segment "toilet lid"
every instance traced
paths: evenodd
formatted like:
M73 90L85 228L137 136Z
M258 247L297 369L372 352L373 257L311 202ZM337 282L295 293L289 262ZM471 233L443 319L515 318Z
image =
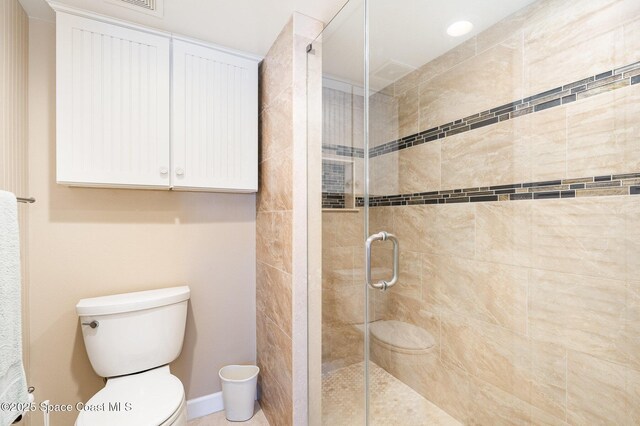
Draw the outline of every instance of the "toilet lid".
M177 411L184 397L184 390L180 380L166 371L153 371L109 379L105 387L91 398L84 406L85 410L81 411L76 422L76 426L157 426L161 424Z

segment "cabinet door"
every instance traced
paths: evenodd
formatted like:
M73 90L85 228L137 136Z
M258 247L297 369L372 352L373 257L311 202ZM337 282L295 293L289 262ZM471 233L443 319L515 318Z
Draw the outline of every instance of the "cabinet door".
M106 23L65 13L57 13L57 182L82 186L169 187L170 153L170 38Z
M174 39L173 45L172 118L172 186L176 189L199 189L236 192L257 192L257 61L248 59L211 48Z

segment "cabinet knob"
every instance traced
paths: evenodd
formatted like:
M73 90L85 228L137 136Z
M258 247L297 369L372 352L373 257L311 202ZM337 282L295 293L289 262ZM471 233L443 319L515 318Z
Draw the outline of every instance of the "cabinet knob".
M159 171L160 171L160 174L165 175L168 173L168 169L165 167L161 167Z
M176 175L181 176L185 175L184 174L184 169L179 167L177 168L176 169Z

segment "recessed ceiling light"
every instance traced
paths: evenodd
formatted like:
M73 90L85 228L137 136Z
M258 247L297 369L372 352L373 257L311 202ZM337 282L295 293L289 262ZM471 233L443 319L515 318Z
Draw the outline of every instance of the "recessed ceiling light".
M447 29L447 34L453 37L458 37L466 34L470 32L473 28L473 24L468 21L459 21L450 25Z

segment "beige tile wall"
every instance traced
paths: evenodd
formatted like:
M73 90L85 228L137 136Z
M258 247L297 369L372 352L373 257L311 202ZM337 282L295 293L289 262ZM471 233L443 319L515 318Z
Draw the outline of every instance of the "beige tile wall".
M256 285L257 329L257 361L262 373L259 381L261 405L271 424L293 425L292 388L292 217L293 212L292 191L293 113L292 109L293 75L293 20L291 19L281 32L260 66L260 143L259 188L257 199L256 235L257 279Z
M306 113L306 45L323 29L320 22L295 12L272 46L260 67L259 77L260 97L260 131L259 186L256 217L256 285L257 361L261 371L259 382L262 408L271 424L283 425L302 424L307 422L307 302L307 189L304 183L307 171L306 146L307 142Z
M640 328L638 302L637 263L629 260L629 253L638 253L635 224L640 204L634 196L578 199L373 208L372 232L382 229L393 231L400 239L403 257L409 262L400 262L400 283L386 294L377 294L375 317L386 319L397 319L423 327L435 335L438 346L438 365L390 366L390 371L457 418L469 424L539 424L544 420L545 424L636 424L640 399L636 389L640 369ZM389 256L375 258L374 267L390 267Z
M633 196L568 200L460 205L377 208L371 209L371 232L389 230L401 237L401 280L391 292L375 297L374 318L402 319L431 331L438 343L437 364L386 365L390 371L456 417L470 424L637 424L639 415L640 287L637 282L639 244L633 223L640 205ZM371 98L371 147L597 73L640 60L640 5L635 1L605 0L577 4L564 0L543 0L535 3L395 83L392 97L387 89ZM639 171L637 144L640 132L637 122L640 88L635 85L546 111L371 159L371 194L380 195L492 185ZM362 213L324 212L323 217L323 358L326 370L362 360L362 336L354 324L360 323L364 311L360 274ZM374 254L374 267L389 269L390 252L383 249ZM352 100L351 134L356 136L356 103ZM335 138L348 141L341 133Z
M362 209L354 212L344 211L332 211L324 210L322 217L322 360L323 373L364 360L362 329L357 327L364 323L365 314L363 281L364 277L363 256L364 215Z
M632 0L601 0L576 4L567 0L541 0L520 11L393 84L394 97L389 97L388 90L372 96L372 147L531 95L601 72L640 60L640 3ZM640 89L637 85L584 99L569 105L533 114L409 149L371 159L371 194L380 195L503 184L635 171L639 169L640 156L635 141L640 134L637 119Z
M395 152L371 158L370 167L370 190L372 195L386 195L484 186L634 172L640 170L640 149L636 142L640 135L640 126L636 118L640 112L640 86L634 85L591 97L563 106L539 112Z
M401 241L400 282L390 292L375 294L374 318L395 319L415 324L431 332L437 343L436 362L392 363L383 357L375 359L392 373L464 423L488 425L638 424L640 413L640 289L638 282L640 238L635 222L640 212L640 198L616 196L554 200L371 208L370 232L393 231ZM394 84L394 97L378 93L371 147L579 79L640 60L640 3L632 0L598 0L592 1L539 0ZM371 194L380 195L494 185L640 171L639 124L640 84L372 159L370 176ZM324 301L327 324L335 324L335 332L326 338L339 348L324 354L338 366L358 357L361 343L347 328L363 305L349 299L363 290L352 274L336 273L361 266L356 239L364 229L359 217L338 213L324 213L325 285L330 294ZM374 256L374 268L390 269L390 251L382 249Z

